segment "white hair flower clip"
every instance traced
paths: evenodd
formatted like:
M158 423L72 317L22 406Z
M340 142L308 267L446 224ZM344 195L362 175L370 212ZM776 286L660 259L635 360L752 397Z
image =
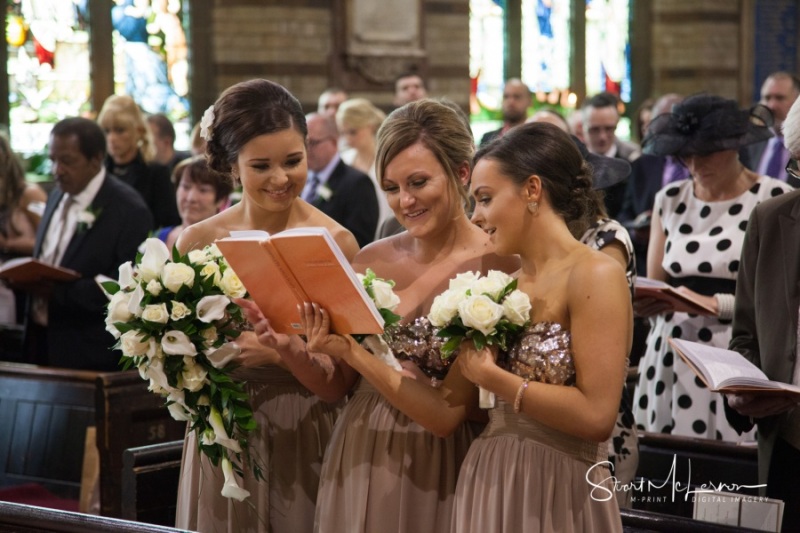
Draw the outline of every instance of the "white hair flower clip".
M200 135L206 142L211 141L212 137L212 126L215 118L214 109L213 103L204 113L201 119L200 124L201 129L200 131Z

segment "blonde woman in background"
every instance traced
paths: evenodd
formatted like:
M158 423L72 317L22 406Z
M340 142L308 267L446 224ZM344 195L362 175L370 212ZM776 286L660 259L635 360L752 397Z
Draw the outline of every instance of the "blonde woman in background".
M336 121L340 134L349 148L341 153L342 160L347 164L369 175L379 193L382 189L376 178L375 160L376 154L376 136L378 129L386 118L386 114L365 98L351 98L342 103L336 113ZM393 216L385 195L378 194L379 214L378 229L382 223Z
M104 103L97 120L106 135L107 153L105 164L106 170L131 186L139 192L152 212L156 228L182 224L175 199L175 191L172 185L168 168L155 162L155 149L152 137L144 116L135 101L131 97L122 95L111 95Z

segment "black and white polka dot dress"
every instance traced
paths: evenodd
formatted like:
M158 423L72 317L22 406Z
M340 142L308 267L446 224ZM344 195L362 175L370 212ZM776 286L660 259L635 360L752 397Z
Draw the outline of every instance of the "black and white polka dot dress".
M639 364L639 380L634 399L634 414L638 428L648 431L738 442L755 439L752 433L740 435L726 422L721 395L708 391L686 364L675 354L667 342L670 337L681 338L726 348L731 338L731 321L677 312L659 315L651 319L652 328L648 336L646 351ZM660 215L666 239L662 266L671 278L674 286L686 285L698 292L710 295L733 290L717 290L719 286L733 285L736 279L747 221L752 210L760 202L791 190L785 183L762 175L752 187L737 198L716 202L705 202L694 197L693 180L684 180L667 186L657 194L654 207Z

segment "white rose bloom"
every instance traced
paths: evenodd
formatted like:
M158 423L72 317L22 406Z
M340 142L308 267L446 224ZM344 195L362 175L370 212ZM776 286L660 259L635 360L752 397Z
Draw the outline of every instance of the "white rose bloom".
M142 319L146 321L163 324L167 323L170 316L167 310L166 304L162 303L160 304L154 304L146 305L142 313Z
M161 341L161 346L164 353L170 355L185 355L194 356L197 352L194 345L186 334L177 330L170 330L165 333Z
M190 288L194 285L195 273L193 268L188 265L181 263L169 263L164 266L161 276L162 282L167 289L176 294L180 288L184 285Z
M241 351L236 344L232 342L229 342L216 349L210 348L205 351L204 352L210 363L217 369L223 368L232 360L239 355Z
M190 262L194 264L202 264L208 261L210 258L205 250L194 249L188 252L187 256Z
M193 392L196 392L202 389L206 379L207 373L201 365L195 363L193 358L189 357L184 357L184 368L181 374L183 384L183 388Z
M525 324L529 319L531 308L531 303L527 294L519 290L514 290L506 296L502 304L505 317L514 324L521 326Z
M227 268L223 274L221 279L219 285L224 294L232 298L240 298L246 296L246 290L241 281L232 268Z
M105 320L105 330L112 335L115 339L119 339L121 334L118 329L114 325L114 321L107 317Z
M385 281L376 279L372 281L372 289L375 299L375 303L379 309L384 308L393 311L396 309L400 302L399 297L394 293L392 285L391 285Z
M470 328L475 329L487 336L494 332L496 325L503 316L503 307L495 302L487 296L483 295L474 295L463 301L459 306L459 314L464 325Z
M141 316L142 310L141 303L145 296L145 292L141 284L137 284L135 288L130 294L130 298L128 301L128 311L133 315L137 317Z
M130 357L141 356L145 355L147 353L149 346L149 342L144 340L145 335L135 330L131 330L121 335L121 347L123 354Z
M250 496L250 492L242 488L237 484L230 460L224 457L222 460L222 468L224 476L224 485L221 492L223 497L235 499L240 502Z
M204 345L207 347L211 347L216 341L218 336L216 327L212 326L200 331L200 335L204 338Z
M435 297L430 310L428 317L432 325L439 327L444 327L455 317L458 312L458 306L460 302L464 300L466 296L462 291L452 290L448 290Z
M495 270L490 270L486 277L497 280L504 288L514 281L513 277L501 271Z
M161 292L163 288L160 282L156 279L152 279L147 283L146 290L149 293L154 296L158 296Z
M192 314L191 309L180 301L173 300L171 303L171 309L170 318L175 321L180 320Z
M128 305L130 301L132 293L121 290L111 296L108 306L107 323L111 320L111 323L118 322L126 322L133 318L133 313L129 310Z
M207 246L204 249L209 256L216 259L223 257L223 255L219 249L218 248L216 244L211 244Z
M220 268L218 264L214 261L206 262L200 272L200 277L205 280L205 279L212 278L214 284L219 285L221 278Z
M121 289L132 289L136 282L134 277L134 273L132 263L129 261L122 264L118 267L119 276L118 277L118 283Z
M225 310L230 301L229 297L222 295L214 295L212 296L204 296L198 303L196 309L197 316L202 322L209 323L224 318L225 314Z
M496 301L507 285L495 277L483 277L476 281L471 290L472 295L487 294L492 300Z
M449 283L449 289L464 292L471 288L480 276L478 272L465 272L457 274L455 278L451 279Z
M153 279L159 276L164 265L170 258L169 250L164 242L157 238L148 238L144 244L144 252L138 267L140 273L143 279L148 282Z

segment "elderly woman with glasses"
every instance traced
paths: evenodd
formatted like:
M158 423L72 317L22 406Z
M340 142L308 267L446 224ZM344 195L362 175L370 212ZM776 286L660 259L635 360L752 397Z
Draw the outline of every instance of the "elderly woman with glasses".
M647 272L651 278L664 281L702 299L716 313L706 316L687 313L684 308L647 299L636 302L636 312L651 317L652 327L648 337L646 351L639 365L639 380L634 399L634 413L638 427L647 431L733 441L753 440L751 432L739 436L725 419L722 397L707 390L667 343L672 336L726 348L730 340L736 282L743 240L749 215L757 203L791 190L784 182L746 170L737 157L741 147L770 137L771 114L763 106L741 111L734 101L711 95L701 94L689 97L652 121L643 145L645 153L677 156L691 173L690 179L672 183L658 193L655 202L648 253Z

